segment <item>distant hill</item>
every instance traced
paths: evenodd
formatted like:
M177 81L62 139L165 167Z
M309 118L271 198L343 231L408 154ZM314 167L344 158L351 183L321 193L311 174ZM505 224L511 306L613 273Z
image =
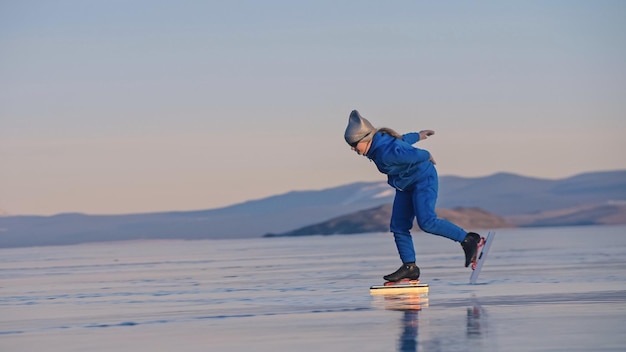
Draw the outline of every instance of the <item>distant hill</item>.
M260 237L268 233L281 234L342 216L392 203L395 191L382 182L361 182L320 190L296 191L221 208L195 211L116 215L61 214L52 216L0 216L0 247L38 246L141 239L211 239ZM468 178L453 176L440 176L440 192L437 206L441 209L477 208L522 226L550 226L575 223L572 214L548 221L553 213L565 209L581 209L575 218L582 219L585 212L599 212L589 208L626 201L626 170L587 173L559 180L532 178L506 173L500 173L484 177ZM620 215L597 215L594 221L617 221ZM543 213L544 219L536 218ZM580 219L579 224L587 223Z
M442 177L440 181L440 191L437 205L442 208L465 207L477 207L501 216L524 214L530 214L544 211L561 209L590 204L597 204L609 201L626 200L626 170L614 171L587 173L563 179L553 180L526 177L507 173L500 173L485 177L473 178L465 178L452 176Z
M507 221L514 225L527 227L552 226L568 226L591 225L603 225L626 224L626 202L609 201L601 204L592 204L563 209L546 211L533 214L529 214L512 216L507 216Z
M361 211L331 219L327 221L279 234L266 234L265 237L288 237L317 235L353 234L375 232L388 232L392 208L390 203L370 209ZM477 208L455 208L453 209L437 209L437 213L440 218L446 219L464 228L476 230L479 229L513 227L505 219ZM419 231L419 226L415 223L413 229Z
M452 209L437 209L436 211L439 217L450 221L465 229L475 231L500 228L524 227L561 226L599 225L626 224L626 202L611 202L603 204L596 204L530 214L501 217L477 208L466 208L460 207ZM388 232L391 213L391 203L373 208L334 218L324 222L307 226L280 234L269 233L264 237L292 237L314 235L331 235L379 232ZM415 223L412 231L419 231L419 226Z

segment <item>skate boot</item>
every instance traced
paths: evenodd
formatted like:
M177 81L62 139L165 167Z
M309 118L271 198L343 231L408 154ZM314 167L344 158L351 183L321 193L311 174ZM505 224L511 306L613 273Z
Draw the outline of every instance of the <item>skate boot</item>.
M465 253L465 267L468 267L472 262L476 260L476 256L478 251L478 246L481 240L481 236L473 232L469 232L461 243L463 249Z
M412 263L404 263L398 270L391 274L384 276L384 280L392 282L396 282L404 279L413 280L418 280L420 274L420 270L418 266L417 267L414 262Z

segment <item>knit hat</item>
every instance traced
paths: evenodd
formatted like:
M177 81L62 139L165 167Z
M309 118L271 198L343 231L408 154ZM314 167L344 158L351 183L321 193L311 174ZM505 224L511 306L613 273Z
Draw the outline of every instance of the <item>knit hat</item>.
M344 137L346 141L349 145L353 145L359 142L366 142L371 140L375 134L376 130L370 122L366 119L361 116L357 110L353 110L350 115L348 125L345 131Z

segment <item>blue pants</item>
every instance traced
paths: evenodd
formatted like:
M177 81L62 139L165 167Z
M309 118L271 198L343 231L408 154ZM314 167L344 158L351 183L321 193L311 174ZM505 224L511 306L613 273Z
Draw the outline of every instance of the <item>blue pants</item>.
M453 240L459 242L463 241L466 235L466 231L454 224L446 220L437 218L435 211L435 207L438 191L438 178L436 172L420 182L411 190L407 191L396 190L391 219L390 229L393 233L398 252L403 263L416 262L414 247L412 237L410 233L415 218L417 218L417 223L421 230L428 233L445 237Z

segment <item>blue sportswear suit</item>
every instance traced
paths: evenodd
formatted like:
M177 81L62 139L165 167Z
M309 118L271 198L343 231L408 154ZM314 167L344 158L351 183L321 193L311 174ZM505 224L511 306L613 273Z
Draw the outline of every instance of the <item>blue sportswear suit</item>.
M445 237L459 242L463 241L467 233L461 228L446 220L437 218L435 207L438 191L438 176L434 165L430 160L430 155L428 151L411 146L420 140L419 133L412 133L404 134L401 140L383 132L376 132L366 156L375 163L379 171L388 176L388 184L396 189L390 225L400 257L403 263L415 262L415 252L410 230L416 217L419 227L425 232Z

